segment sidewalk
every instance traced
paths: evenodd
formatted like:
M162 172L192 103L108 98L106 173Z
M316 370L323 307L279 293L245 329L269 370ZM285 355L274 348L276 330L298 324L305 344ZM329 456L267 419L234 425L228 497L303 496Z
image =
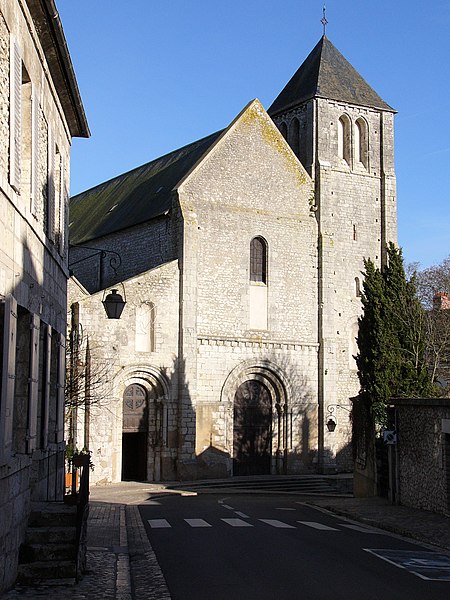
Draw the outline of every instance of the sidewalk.
M35 599L45 597L54 600L170 600L170 595L155 555L147 538L144 526L139 514L138 506L156 496L166 493L164 485L135 483L124 483L92 488L91 493L90 512L88 526L88 572L77 586L66 582L56 586L43 585L36 588L17 587L3 597L7 600L22 598ZM302 501L321 510L327 510L368 525L375 526L429 545L440 551L445 550L450 551L450 519L445 516L400 506L394 506L382 498L359 499L350 497L311 496L297 495ZM237 489L236 494L243 493Z

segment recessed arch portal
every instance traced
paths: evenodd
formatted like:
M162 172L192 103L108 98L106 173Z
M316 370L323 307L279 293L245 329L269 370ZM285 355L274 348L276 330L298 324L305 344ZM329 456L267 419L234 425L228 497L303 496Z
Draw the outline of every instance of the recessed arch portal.
M228 376L222 389L221 399L227 406L226 444L233 459L233 475L251 475L275 473L284 473L287 466L286 460L287 450L292 440L289 424L288 398L290 397L290 386L286 377L281 369L269 361L254 362L246 361L235 368Z

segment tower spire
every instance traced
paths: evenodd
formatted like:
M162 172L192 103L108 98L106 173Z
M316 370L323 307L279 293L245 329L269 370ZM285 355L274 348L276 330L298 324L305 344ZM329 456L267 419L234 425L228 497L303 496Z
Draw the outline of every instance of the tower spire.
M322 23L323 27L323 34L325 37L326 31L326 26L328 23L327 19L326 18L326 4L324 1L323 8L323 16L320 22Z

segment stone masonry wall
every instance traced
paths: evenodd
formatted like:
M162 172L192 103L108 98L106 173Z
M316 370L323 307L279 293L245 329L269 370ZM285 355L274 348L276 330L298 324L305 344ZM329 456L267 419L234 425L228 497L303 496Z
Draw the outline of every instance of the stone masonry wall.
M178 411L177 407L178 389L178 285L179 275L177 262L173 261L123 282L127 302L120 320L108 320L101 303L102 293L84 295L74 281L69 281L69 296L71 304L79 302L79 317L84 337L81 353L82 361L88 339L93 366L91 374L93 401L90 410L91 423L88 440L84 431L84 407L79 410L78 438L75 444L80 448L86 445L92 452L92 460L95 466L91 476L93 483L121 482L122 450L122 424L123 394L126 386L136 382L150 391L163 387L164 397L160 398L164 411L164 421L161 425L162 430L156 430L155 407L150 401L148 448L148 480L163 479L173 479L175 475L177 452ZM155 308L154 348L149 352L136 351L136 310L151 302Z
M310 207L313 202L311 181L259 104L255 102L242 113L197 170L186 179L179 191L184 220L183 293L183 353L186 358L185 379L196 382L196 394L191 400L197 414L196 430L186 432L183 455L186 460L196 452L208 464L198 466L211 477L230 472L230 458L232 454L232 406L235 388L225 400L220 393L231 371L247 368L249 364L271 365L283 372L291 387L285 401L295 414L293 439L289 448L292 470L307 470L317 450L317 247L317 224ZM251 297L250 292L249 251L251 239L260 235L267 243L268 254L267 297L267 329L252 329L250 325ZM307 414L309 433L302 436L301 422ZM259 367L260 377L265 378L264 367ZM217 450L223 453L220 462ZM210 457L204 454L210 448Z
M397 412L399 490L400 503L405 505L441 513L448 513L449 501L447 487L447 471L450 471L450 465L445 462L445 435L442 430L442 419L450 419L450 399L401 399L393 401Z

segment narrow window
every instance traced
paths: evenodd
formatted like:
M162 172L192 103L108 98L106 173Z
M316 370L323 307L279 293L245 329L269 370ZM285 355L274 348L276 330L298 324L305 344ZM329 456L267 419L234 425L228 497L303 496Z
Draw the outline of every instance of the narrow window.
M338 121L338 156L346 161L350 166L350 149L351 145L350 126L350 121L347 115L342 115Z
M357 118L355 125L355 161L363 164L366 169L368 168L368 129L366 121L362 118Z
M283 137L287 140L288 134L287 130L287 126L285 122L280 122L278 126L279 130Z
M360 297L361 296L360 281L358 277L355 277L355 295L356 297Z
M299 156L300 134L299 122L297 118L293 118L290 124L289 131L289 142L291 147L293 151L297 157Z
M357 231L356 224L353 224L353 241L357 241Z
M267 245L265 240L259 236L252 239L250 246L250 281L255 282L259 282L267 284Z

